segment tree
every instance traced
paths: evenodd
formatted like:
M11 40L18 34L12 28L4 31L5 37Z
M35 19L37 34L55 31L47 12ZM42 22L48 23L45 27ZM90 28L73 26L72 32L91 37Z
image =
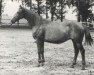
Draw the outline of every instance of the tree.
M82 19L82 21L86 22L89 17L92 13L92 11L88 9L94 5L93 1L94 3L94 0L67 0L67 2L68 6L72 5L77 7L78 13L78 22L81 21L81 17Z
M29 3L30 7L30 11L32 8L32 0L30 0L30 5Z
M52 22L55 14L56 7L58 0L47 0L47 4L48 4L51 10L50 9L51 15L51 20Z
M48 17L48 10L49 8L47 4L47 0L46 1L46 20Z
M64 15L63 14L65 13L64 8L65 10L66 0L46 0L46 4L48 4L46 6L50 9L51 15L51 20L52 22L55 15L56 19L54 20L60 19L62 22L64 18Z
M42 0L35 0L37 1L38 13L40 16L41 12L41 8L40 7L42 6L40 6L42 2Z
M30 7L30 11L32 8L32 0L22 0L22 6L24 4Z
M0 0L0 23L1 25L2 13L2 0Z
M64 8L66 4L66 0L59 0L60 8L61 6L60 13L61 17L60 18L62 23L64 17L63 14L67 11L64 11Z

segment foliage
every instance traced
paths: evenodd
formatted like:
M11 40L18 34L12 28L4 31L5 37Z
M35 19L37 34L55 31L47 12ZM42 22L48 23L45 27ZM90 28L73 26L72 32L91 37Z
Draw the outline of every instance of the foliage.
M31 7L32 0L22 0L22 4L24 4L28 6L29 7Z
M36 0L38 9L37 13L40 15L41 13L41 8L42 0Z
M0 23L1 25L2 13L4 11L3 8L4 10L4 5L3 4L4 0L0 0Z
M51 21L52 19L52 22L55 15L57 19L61 19L61 22L63 20L64 16L63 14L65 13L64 9L66 2L66 0L47 0L47 5L50 10L51 8L51 15L52 13Z
M70 8L71 4L72 6L76 6L78 8L76 10L78 14L77 17L78 15L78 21L82 21L80 20L85 21L87 21L87 19L92 18L92 10L90 10L88 9L94 5L93 1L94 3L94 0L46 0L46 4L45 2L46 5L42 5L43 1L44 0L36 0L37 4L37 5L32 4L33 9L32 7L32 9L38 13L40 15L41 14L45 14L45 12L47 17L48 11L52 12L51 13L51 20L53 21L54 20L54 16L56 16L57 19L61 19L61 22L64 17L64 13L66 13L66 11L64 11L65 7L65 5L68 5ZM30 0L23 0L24 2L28 4L28 6L30 6L29 3L30 5Z
M78 13L78 21L80 21L82 17L82 21L87 21L88 17L89 19L92 13L92 10L90 10L88 9L94 5L93 1L94 3L94 0L67 0L67 4L68 6L72 5L77 7Z

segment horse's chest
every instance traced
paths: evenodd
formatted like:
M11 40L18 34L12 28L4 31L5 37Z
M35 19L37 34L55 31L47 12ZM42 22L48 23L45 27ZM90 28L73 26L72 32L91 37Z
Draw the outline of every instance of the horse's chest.
M35 27L35 29L34 27L32 32L33 34L33 38L35 39L42 38L44 34L42 33L44 32L42 27Z

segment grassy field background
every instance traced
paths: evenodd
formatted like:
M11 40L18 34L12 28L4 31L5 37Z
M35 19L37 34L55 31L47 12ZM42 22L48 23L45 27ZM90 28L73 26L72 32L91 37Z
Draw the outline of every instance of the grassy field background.
M71 40L70 40L66 42L61 44L57 44L45 43L45 59L46 61L44 66L42 67L36 67L37 63L37 48L36 43L33 42L35 41L32 37L32 33L31 29L17 28L0 28L0 75L94 75L94 45L90 46L86 46L84 45L84 47L86 51L86 70L81 70L81 57L80 53L78 59L76 67L74 68L70 68L70 66L72 62L74 54L73 46ZM91 34L94 40L94 32L91 32ZM82 42L84 43L84 41Z

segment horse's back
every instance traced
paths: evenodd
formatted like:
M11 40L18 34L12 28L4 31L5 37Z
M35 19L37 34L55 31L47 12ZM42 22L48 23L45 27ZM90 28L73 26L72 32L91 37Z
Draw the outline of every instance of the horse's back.
M52 22L46 26L45 29L45 39L47 42L56 43L61 43L67 41L69 39L68 30L69 32L69 27L67 22Z

